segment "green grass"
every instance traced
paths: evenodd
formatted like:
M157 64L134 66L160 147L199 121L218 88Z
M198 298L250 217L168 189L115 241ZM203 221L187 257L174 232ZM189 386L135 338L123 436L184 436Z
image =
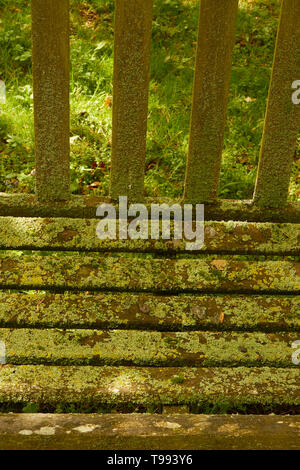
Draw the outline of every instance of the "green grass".
M178 197L182 194L187 150L199 4L198 0L156 0L154 8L153 33L145 187L146 195ZM71 0L71 56L72 60L71 81L71 184L73 193L107 195L109 187L111 140L111 106L113 59L113 24L114 0ZM240 0L227 121L219 194L225 198L251 198L254 186L279 13L280 0ZM15 192L34 192L34 162L30 20L29 2L22 0L0 0L0 79L5 81L7 89L7 104L1 105L0 120L0 191ZM290 190L290 200L300 199L299 179L300 175L300 151L297 149Z

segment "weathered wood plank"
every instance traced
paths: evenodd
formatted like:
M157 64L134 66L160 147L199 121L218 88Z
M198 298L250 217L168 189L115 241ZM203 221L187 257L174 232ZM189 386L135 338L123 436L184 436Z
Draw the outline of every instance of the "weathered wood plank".
M190 295L168 296L159 296L152 294L110 293L97 293L93 294L81 293L73 293L55 294L39 292L31 293L8 293L0 290L0 327L25 327L29 328L40 327L105 329L109 328L167 330L201 330L206 329L213 330L300 331L299 317L300 305L300 296L294 296L222 296L218 295L208 296Z
M104 415L94 414L83 415L77 414L3 414L0 418L0 450L112 450L217 450L298 450L300 446L300 438L299 434L300 422L299 416L261 416L225 415L162 415L136 414L124 415L108 414Z
M226 259L149 259L123 256L113 257L102 257L96 254L90 255L74 253L55 253L44 256L33 254L19 256L14 254L6 254L2 255L0 267L0 288L11 288L60 289L99 290L143 291L171 293L188 292L198 292L263 293L287 293L296 294L300 292L300 262L280 261L233 261Z
M96 229L99 219L92 219L88 220L67 218L30 218L0 217L0 249L44 249L96 251L175 252L186 252L186 240L174 240L173 225L171 223L171 240L150 240L151 222L149 220L149 240L118 240L100 240L96 234ZM229 253L286 254L300 254L300 224L282 224L234 222L205 222L204 229L204 244L200 252Z
M127 196L132 200L141 200L144 196L144 181L146 142L150 56L152 24L152 14L153 0L116 0L115 25L113 111L112 151L111 172L111 184L110 193L112 197Z
M217 368L127 367L107 367L81 366L77 367L41 365L37 366L31 365L19 366L3 365L0 372L0 402L13 404L24 403L34 403L54 405L68 403L86 406L92 405L97 406L105 405L109 408L124 405L140 405L145 407L153 405L180 405L187 404L194 407L199 407L211 404L235 407L245 405L263 405L300 407L300 376L298 368L271 368L267 367L249 368L245 367L229 368Z
M286 205L290 178L300 120L300 106L296 106L292 101L292 84L300 75L300 4L298 0L282 0L280 24L278 32L274 62L268 101L258 172L254 197L255 204L264 207L280 207Z
M235 36L236 21L238 8L238 0L228 0L220 2L219 0L201 0L200 7L199 28L195 70L190 136L185 185L185 200L192 203L209 202L216 200L217 196L224 135L232 58Z
M97 207L103 203L110 203L113 201L108 197L100 197L88 195L72 195L69 201L61 202L38 202L34 195L18 193L13 194L5 193L0 193L0 215L5 216L28 217L49 217L82 218L95 218ZM287 204L284 208L261 208L252 204L252 201L224 200L220 200L213 204L205 204L205 219L208 220L230 221L235 220L253 222L267 222L300 223L300 203L295 202ZM152 203L160 204L165 203L171 205L175 202L180 204L180 201L169 198L146 198L145 203L148 211ZM114 206L118 209L118 204L114 202Z
M69 46L69 0L31 0L31 7L32 12L33 70L34 110L35 136L36 180L36 192L38 200L43 202L67 200L70 196L69 173Z
M43 329L23 329L0 329L0 340L5 344L6 356L6 363L15 365L30 364L75 365L125 365L148 366L183 366L214 367L227 366L231 367L242 366L256 366L293 367L292 356L294 352L291 344L299 338L299 333L295 332L291 333L225 332L168 332L128 330L101 330L71 329L65 330Z

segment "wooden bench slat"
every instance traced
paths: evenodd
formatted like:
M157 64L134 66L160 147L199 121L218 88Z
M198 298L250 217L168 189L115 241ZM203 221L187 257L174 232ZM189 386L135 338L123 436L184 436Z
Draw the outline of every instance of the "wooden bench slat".
M81 218L95 218L97 207L103 203L112 203L111 198L91 195L72 195L68 201L64 202L39 202L34 194L11 193L0 193L0 216L28 217L48 217ZM205 204L205 220L229 221L268 222L291 223L300 224L300 202L290 202L285 206L281 208L262 208L256 205L250 200L236 200L220 199L214 204ZM171 198L145 198L144 202L148 210L152 203L159 204L166 203L170 205L181 202L179 199L175 200ZM118 203L114 201L115 208L118 208Z
M168 252L186 252L186 240L175 240L172 227L170 240L119 240L100 240L95 233L99 219L45 218L30 218L0 217L0 249L56 249L92 251L103 251ZM209 222L204 223L204 244L200 252L266 254L300 254L300 224L282 224L235 222ZM149 234L151 233L150 226L151 222L149 220Z
M168 330L195 330L200 329L219 330L300 331L299 319L300 303L300 296L250 296L232 295L222 296L218 295L210 296L193 295L161 296L152 294L110 293L97 293L93 294L75 293L54 294L37 292L28 294L20 292L8 293L0 290L0 326L5 327L86 328L110 328Z
M126 330L101 330L71 329L66 330L50 329L0 329L0 340L5 344L6 358L6 364L46 364L69 365L126 365L149 366L191 366L204 367L227 366L254 366L267 365L275 367L293 367L292 356L293 352L292 343L300 338L298 333L218 332L169 332Z
M69 83L69 0L32 0L31 4L32 18L32 25L34 112L35 136L36 182L36 192L38 200L43 202L68 200L70 196L70 179L69 175L70 157L70 147L69 140L70 136Z
M3 365L0 371L0 403L37 403L54 405L60 403L70 403L86 405L91 404L97 405L106 404L112 407L120 405L181 405L185 404L202 406L211 403L221 405L225 403L230 406L263 404L268 405L281 405L300 406L300 379L299 368L279 368L261 367L255 368L239 367L231 369L219 367L215 368L129 367L60 366L38 365L13 366Z
M94 290L148 291L169 293L190 292L200 292L261 293L287 293L296 294L300 292L300 262L280 261L240 261L223 259L146 259L122 256L114 257L102 257L96 254L91 255L72 253L68 254L55 252L48 256L22 254L22 257L11 253L2 255L0 267L0 287L13 288L57 289Z
M157 330L187 330L208 329L223 330L296 331L300 330L299 314L300 308L300 296L294 296L225 296L216 295L212 296L187 295L172 296L159 296L151 294L113 293L97 293L93 294L79 293L59 293L55 294L38 292L32 293L8 293L0 290L0 327L15 327L100 328L148 329Z
M269 94L258 172L254 197L255 204L264 207L283 207L286 203L290 179L300 120L300 106L296 106L292 101L292 83L300 77L300 3L296 0L282 0L280 24L278 32L274 62Z
M149 79L153 0L116 0L115 19L113 101L111 175L111 182L110 193L112 197L127 196L132 200L141 200L144 196L144 182L148 102L148 93Z
M185 184L185 200L192 203L209 202L216 200L217 196L223 144L224 131L225 127L232 58L235 36L236 22L238 7L238 0L229 0L222 2L215 0L202 0L200 4L199 30L196 60L189 148Z
M27 414L2 414L0 418L0 449L6 450L112 450L205 450L298 450L300 445L300 438L299 434L300 420L298 416L191 415L163 415L135 414L127 415L105 414Z

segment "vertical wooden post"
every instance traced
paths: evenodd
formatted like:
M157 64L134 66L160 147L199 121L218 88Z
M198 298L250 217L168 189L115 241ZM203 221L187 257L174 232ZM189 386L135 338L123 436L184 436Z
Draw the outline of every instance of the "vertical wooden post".
M115 21L115 30L113 96L113 123L112 146L111 179L111 197L115 199L119 196L127 196L131 200L142 200L144 193L144 180L147 124L149 76L151 41L153 0L116 0Z
M200 0L200 9L198 41L197 47L190 134L185 185L185 201L191 203L212 202L216 199L217 195L226 117L232 58L235 36L238 0Z
M300 122L300 106L292 103L292 84L295 80L300 79L300 0L282 0L281 15L277 37L273 68L270 87L259 164L254 197L254 203L259 206L279 208L286 204L294 153L296 146L297 135Z
M34 118L35 134L36 182L36 193L39 201L59 201L68 199L70 195L69 170L69 42L69 0L31 0L32 21L33 59Z

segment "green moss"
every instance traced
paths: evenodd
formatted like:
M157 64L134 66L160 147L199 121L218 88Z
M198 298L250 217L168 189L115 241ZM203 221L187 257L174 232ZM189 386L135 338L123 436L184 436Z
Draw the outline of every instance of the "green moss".
M298 339L298 333L268 333L246 332L242 333L230 332L170 332L111 330L52 330L27 329L23 328L14 330L0 329L0 340L6 344L6 361L11 364L46 364L69 365L128 365L151 366L196 366L201 367L245 365L250 366L269 365L275 367L293 367L291 358L292 352L291 344Z
M38 412L40 407L38 403L28 403L22 408L22 412L25 413L36 413Z
M111 407L131 404L138 405L192 405L203 406L208 403L222 404L225 400L233 406L249 405L299 406L299 371L295 369L273 368L266 367L246 368L242 367L230 368L160 368L86 367L69 367L35 366L4 366L1 371L0 403L16 403L25 402L54 405L59 403L90 404L97 406L109 405ZM175 384L170 380L177 375L184 377L184 382Z
M171 378L171 382L174 384L180 384L184 382L184 377L181 375L177 375Z
M277 208L286 205L295 149L296 149L299 123L299 108L292 103L290 91L291 84L299 74L300 68L299 60L294 59L299 56L300 50L299 44L300 40L300 5L293 5L289 2L283 2L282 5L270 87L258 170L254 199L254 203L261 207Z

